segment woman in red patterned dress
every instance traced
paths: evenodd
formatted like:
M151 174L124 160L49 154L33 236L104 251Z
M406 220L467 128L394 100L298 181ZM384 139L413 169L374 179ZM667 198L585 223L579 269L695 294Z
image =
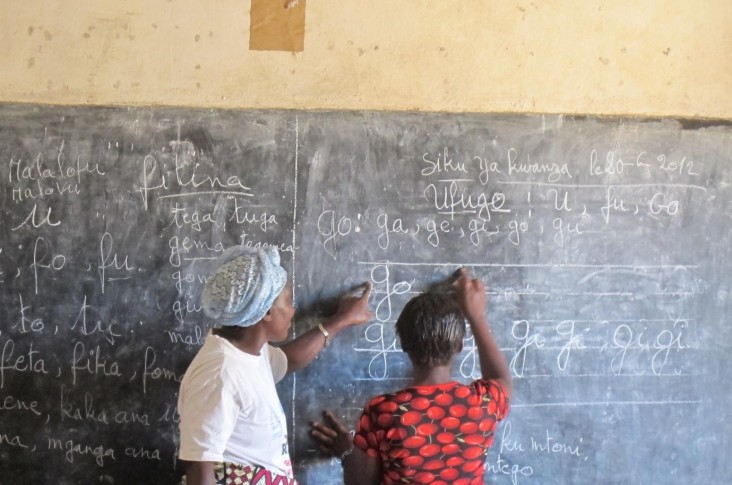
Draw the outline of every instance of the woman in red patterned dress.
M483 484L484 465L497 423L508 414L508 401L512 391L512 380L506 361L491 334L485 317L486 293L484 284L461 269L455 283L456 297L435 293L422 294L407 302L397 321L396 329L403 350L408 354L413 367L413 384L399 391L371 398L361 416L353 440L346 429L328 410L324 414L326 423L312 423L312 436L320 442L322 450L342 460L345 485L364 485L418 483L453 485ZM467 384L457 382L451 378L451 368L456 355L461 351L465 332L465 319L470 325L479 356L482 378Z

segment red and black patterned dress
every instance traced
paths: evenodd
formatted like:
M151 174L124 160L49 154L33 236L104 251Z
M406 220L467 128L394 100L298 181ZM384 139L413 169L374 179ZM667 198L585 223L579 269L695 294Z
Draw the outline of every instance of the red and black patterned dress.
M425 483L449 485L483 484L484 464L497 425L508 413L509 404L503 387L498 381L481 379L466 385L456 382L435 385L410 387L397 392L377 396L369 402L362 413L353 443L370 456L381 460L383 484Z

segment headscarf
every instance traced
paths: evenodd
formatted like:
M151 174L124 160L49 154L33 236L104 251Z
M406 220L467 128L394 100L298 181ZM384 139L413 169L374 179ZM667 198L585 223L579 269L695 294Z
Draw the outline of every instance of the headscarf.
M207 316L216 320L219 325L248 327L260 321L265 315L287 282L287 273L280 265L280 257L277 248L255 249L239 246L234 246L223 253L216 261L216 268L208 280L202 294L202 308Z

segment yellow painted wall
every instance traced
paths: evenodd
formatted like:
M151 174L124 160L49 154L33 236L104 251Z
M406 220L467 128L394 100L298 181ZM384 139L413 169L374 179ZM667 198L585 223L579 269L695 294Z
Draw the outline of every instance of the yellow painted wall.
M724 118L732 120L732 0L367 0L311 0L307 1L304 52L249 51L249 0L0 0L0 102L123 105L171 105L234 108L360 109L497 112L580 113Z

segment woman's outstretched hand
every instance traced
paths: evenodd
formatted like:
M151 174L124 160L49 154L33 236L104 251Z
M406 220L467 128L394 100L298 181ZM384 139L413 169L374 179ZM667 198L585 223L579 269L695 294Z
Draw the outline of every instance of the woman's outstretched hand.
M353 449L353 442L351 433L331 412L327 410L323 412L323 418L324 422L319 422L315 421L310 423L311 429L310 433L313 439L319 442L321 451L328 455L340 458L345 454Z
M345 325L357 325L365 323L373 318L373 314L369 308L369 299L372 288L372 284L368 282L363 285L363 293L359 296L353 296L351 295L342 297L339 303L338 309L333 319L341 322Z

